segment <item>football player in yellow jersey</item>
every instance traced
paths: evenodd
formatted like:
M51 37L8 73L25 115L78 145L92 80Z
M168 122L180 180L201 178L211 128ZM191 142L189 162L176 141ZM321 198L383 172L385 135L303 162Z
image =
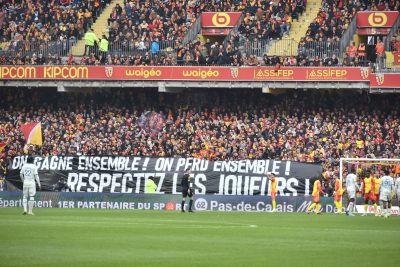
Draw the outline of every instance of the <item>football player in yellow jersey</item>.
M308 215L310 213L311 209L315 207L315 214L319 214L320 206L321 208L320 199L320 194L325 194L325 193L322 189L321 181L321 177L320 177L314 182L313 186L313 190L312 194L313 198L313 204L308 207L306 211Z
M374 188L375 188L374 192L375 196L375 201L374 208L375 216L379 216L381 214L378 214L378 204L380 200L379 198L380 192L380 179L379 172L375 172L373 178L372 177L372 181L374 184Z
M277 183L276 178L274 174L268 172L267 175L271 183L270 184L271 187L270 188L271 197L272 201L272 205L273 209L272 208L271 212L276 212L276 199L277 187Z
M334 203L336 207L337 210L336 213L341 214L342 212L342 196L344 191L342 186L342 182L340 180L336 175L335 178L335 184L334 199Z
M371 204L375 204L375 184L373 181L373 177L369 174L371 173L367 172L362 182L362 190L361 190L364 197L364 212L362 215L362 216L366 216L368 211L369 203L370 200L373 203Z

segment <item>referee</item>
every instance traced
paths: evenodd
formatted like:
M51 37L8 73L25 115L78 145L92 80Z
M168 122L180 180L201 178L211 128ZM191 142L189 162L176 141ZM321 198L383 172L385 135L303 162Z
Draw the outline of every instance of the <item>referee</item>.
M181 210L183 212L185 212L185 210L184 206L186 201L186 197L189 196L190 200L189 205L189 212L193 212L192 208L194 191L192 187L192 185L189 180L190 180L191 169L189 168L187 169L186 169L184 174L181 180L182 193L183 199L182 197Z

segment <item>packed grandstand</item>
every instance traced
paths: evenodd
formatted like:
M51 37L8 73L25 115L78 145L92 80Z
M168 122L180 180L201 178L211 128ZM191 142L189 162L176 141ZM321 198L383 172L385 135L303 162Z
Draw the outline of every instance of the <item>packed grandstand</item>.
M149 90L138 91L114 90L71 94L57 93L52 90L33 90L10 89L1 91L0 104L0 135L9 142L1 156L5 158L32 153L45 156L56 155L131 155L161 157L193 157L214 160L275 159L309 162L322 162L325 171L338 171L340 157L397 158L400 154L400 123L399 96L389 98L384 95L369 95L357 93L302 92L302 91L273 96L254 91L211 90L197 91L189 91L183 94L164 94ZM43 129L43 146L27 146L23 134L18 130L23 123L41 121Z
M187 90L179 94L163 94L153 90L85 90L79 93L60 93L50 89L30 90L8 88L0 90L0 141L4 144L1 153L3 167L14 156L30 153L46 156L53 155L127 155L177 157L194 157L212 160L275 159L311 162L321 162L325 171L337 171L339 157L370 157L399 158L400 152L399 96L391 97L356 92L288 92L277 95L266 95L257 90ZM400 2L392 0L274 0L268 1L246 0L156 0L45 0L13 0L0 2L0 65L9 66L44 65L91 66L217 66L246 67L272 66L277 70L282 67L367 67L373 70L389 70L387 53L393 54L400 51L399 17L386 35L374 35L373 41L360 38L354 40L356 14L362 11L400 11ZM238 12L240 19L224 34L201 35L201 16L206 12ZM43 129L43 146L27 146L19 127L26 122L41 122ZM375 77L378 84L383 83L379 75ZM360 69L361 76L368 76L364 69Z
M372 60L366 60L365 53L353 48L351 44L346 47L340 47L340 42L356 13L360 11L379 11L400 10L400 2L391 0L381 1L352 1L324 0L316 5L318 13L303 20L303 14L307 9L307 0L240 1L236 0L228 1L177 0L157 1L127 0L121 1L99 0L65 0L29 1L15 0L0 2L0 56L0 64L27 65L104 65L211 65L244 66L274 65L279 64L285 66L369 66ZM201 13L208 12L241 12L242 15L234 31L223 39L203 38L189 38L191 30L200 19ZM265 52L275 40L281 40L282 46L295 44L295 49L284 55L278 53L266 54ZM292 24L296 22L309 25L299 41L284 38L290 35ZM108 24L97 30L93 42L84 38L101 15ZM82 39L88 44L96 46L90 52L78 53L71 48L75 46L83 46ZM396 33L390 41L392 51L398 50L398 41ZM105 47L101 48L101 39L107 39Z
M0 0L0 188L1 266L101 266L325 266L398 266L400 230L400 0Z

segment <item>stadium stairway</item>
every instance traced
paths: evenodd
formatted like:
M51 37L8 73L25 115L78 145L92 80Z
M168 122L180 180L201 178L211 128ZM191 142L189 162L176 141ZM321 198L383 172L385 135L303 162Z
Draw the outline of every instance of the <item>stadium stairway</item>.
M108 37L108 20L112 11L112 10L118 3L122 8L124 5L124 0L112 0L110 4L105 8L92 26L91 28L93 28L94 32L99 39L104 33ZM72 51L71 51L74 56L81 56L84 54L85 48L85 41L86 40L82 39L78 41L76 45L72 47Z
M272 56L276 55L285 56L297 55L298 49L298 44L301 38L305 36L306 33L311 22L316 18L319 11L322 5L322 0L308 0L305 12L300 17L298 21L294 20L292 23L289 35L284 37L280 40L275 41L268 47L266 52L268 56Z

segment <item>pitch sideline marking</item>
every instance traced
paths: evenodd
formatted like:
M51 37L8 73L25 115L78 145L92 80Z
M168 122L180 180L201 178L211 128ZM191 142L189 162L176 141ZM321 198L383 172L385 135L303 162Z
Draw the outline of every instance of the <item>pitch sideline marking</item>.
M75 221L55 220L51 220L52 223L57 224L65 224L69 225L74 224L74 225L85 224L105 224L110 223L109 227L116 225L138 225L161 226L165 226L177 228L183 228L196 229L200 228L209 229L238 228L256 228L259 226L252 224L245 224L228 222L224 223L216 222L201 221L189 220L158 220L160 223L156 223L151 221L147 221L143 220L139 222L137 221L129 221L129 219L125 219L125 221L108 220L96 221ZM22 218L17 221L14 218L13 223L19 222L23 223L31 221ZM44 223L48 224L49 221L43 221L39 220L34 223ZM161 223L162 222L176 222L180 224L171 224ZM132 218L137 220L139 218ZM184 224L186 223L192 223L190 224ZM209 225L213 223L215 225Z

